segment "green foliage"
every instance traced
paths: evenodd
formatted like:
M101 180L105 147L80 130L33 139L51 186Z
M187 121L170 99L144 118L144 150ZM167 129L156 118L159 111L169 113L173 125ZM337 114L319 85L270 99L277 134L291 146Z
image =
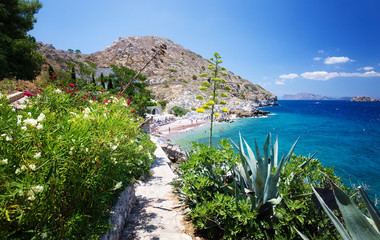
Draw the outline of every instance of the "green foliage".
M166 107L167 103L169 103L169 101L165 100L159 100L158 103L162 108L163 111Z
M183 62L179 61L181 62L177 62L181 65L183 65Z
M12 78L28 80L34 79L40 72L43 59L41 55L37 51L37 45L34 38L26 33L34 28L32 27L36 21L35 15L43 5L37 0L30 1L18 0L8 0L6 1L2 1L0 5L0 58L0 80L7 78Z
M218 93L216 93L216 89L220 89L220 84L222 84L226 82L225 80L218 77L219 71L219 67L218 67L222 62L220 55L216 52L215 51L214 56L214 57L210 59L213 62L209 62L215 64L215 66L212 64L209 65L208 69L210 70L212 78L209 78L207 82L203 82L201 88L200 86L200 90L206 90L210 87L211 87L212 93L212 100L214 104L204 104L201 108L197 109L197 112L202 113L206 111L203 109L210 109L209 105L211 105L210 120L210 128L209 145L211 146L212 142L213 126L214 118L218 117L221 115L219 113L215 115L214 109L214 105L218 103ZM203 73L199 76L203 77L206 77L209 73ZM228 112L228 109L222 109L222 112Z
M149 136L142 132L138 126L144 120L133 113L133 104L129 104L127 100L119 96L113 97L107 91L99 92L75 91L74 85L56 88L47 88L38 98L33 97L24 105L19 106L18 112L14 112L4 96L0 101L0 154L2 161L0 165L0 239L40 239L46 234L49 239L93 239L107 230L110 211L120 192L136 178L148 174L153 158L154 144L149 141Z
M166 82L164 85L164 88L169 88L169 86Z
M136 110L140 116L144 116L147 110L148 103L153 97L152 92L147 89L148 85L145 81L147 77L139 73L136 78L125 91L124 94L126 94L130 97L130 101L134 104L135 108L135 112ZM114 72L114 76L109 76L115 84L120 86L120 89L124 89L124 86L135 76L137 72L135 70L122 66L111 65Z
M193 75L192 78L193 80L197 80L197 76L195 75Z
M188 112L190 111L186 109L178 106L175 106L171 108L171 112L176 116L180 116L179 117L183 116Z
M178 71L175 69L169 69L170 72L176 73Z
M256 196L259 187L250 190L247 185L249 177L244 182L244 164L247 165L247 161L238 156L226 139L219 142L220 148L210 147L204 144L194 143L187 162L182 163L179 169L179 178L173 183L178 189L179 197L188 207L187 211L197 229L212 239L295 239L299 236L294 227L314 239L339 239L339 235L321 210L315 205L310 196L312 192L310 182L321 188L328 188L330 184L323 172L343 189L350 191L341 184L340 178L336 177L332 168L324 168L318 160L289 154L283 160L278 162L284 166L277 169L274 164L275 156L273 155L276 143L273 147L264 147L261 168L265 167L266 159L271 159L272 165L267 165L267 169L274 169L267 171L270 180L279 173L277 193L272 200L268 198L269 203L264 203L265 184L260 187L263 191L261 203ZM246 176L252 176L253 172L249 170ZM252 200L256 200L256 204L252 206ZM249 150L247 155L254 155ZM269 184L276 187L277 184ZM355 195L352 191L350 195ZM270 207L275 204L275 208Z
M363 189L360 187L359 189L362 196L369 212L371 218L369 218L360 211L350 199L351 198L335 184L336 183L331 182L334 190L334 194L335 198L343 217L346 227L346 229L344 226L334 214L332 210L328 207L324 201L320 196L317 191L313 188L314 193L324 210L331 220L335 226L341 236L344 240L357 239L380 239L380 234L378 229L380 228L380 216L378 211L376 207L370 200Z
M186 80L182 80L183 83L188 83L188 81Z

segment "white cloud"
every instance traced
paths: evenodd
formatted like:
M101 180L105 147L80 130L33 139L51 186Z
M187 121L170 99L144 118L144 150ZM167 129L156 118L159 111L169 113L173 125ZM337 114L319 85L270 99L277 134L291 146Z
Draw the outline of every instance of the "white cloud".
M332 64L345 63L353 60L349 59L351 58L345 57L329 57L325 59L324 62L326 64Z
M318 50L318 53L324 53L324 50Z
M286 83L284 81L278 80L274 83L277 85L283 85Z
M374 67L368 66L367 66L363 68L365 71L369 71L374 69Z
M306 72L301 74L302 77L306 79L315 80L326 81L333 78L340 77L380 77L380 73L374 71L370 71L363 73L359 73L333 72L320 71L316 71L314 72Z
M302 77L306 79L317 80L326 81L332 78L338 77L340 75L336 72L329 73L325 71L316 71L314 72L306 72L301 74Z
M319 57L314 57L313 60L318 61L319 61L323 58Z
M298 77L298 74L292 73L288 74L283 74L279 76L281 79L293 79Z

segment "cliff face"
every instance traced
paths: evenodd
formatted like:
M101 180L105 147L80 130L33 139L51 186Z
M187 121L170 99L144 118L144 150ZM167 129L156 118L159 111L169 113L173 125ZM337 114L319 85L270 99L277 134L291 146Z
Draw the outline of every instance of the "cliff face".
M162 61L153 62L141 73L147 76L147 80L151 84L149 88L156 97L156 100L169 100L168 107L179 106L189 109L198 107L203 103L198 101L194 98L199 95L209 98L211 92L199 91L202 82L208 80L200 78L200 74L208 71L207 67L212 63L199 55L179 45L168 39L154 36L146 36L144 37L121 37L103 50L87 55L82 55L81 61L88 60L95 63L98 68L108 67L112 64L119 65L127 65L133 69L141 69L154 53L150 50L155 46L163 44L167 46L166 54L160 58ZM227 73L225 86L229 86L232 90L227 92L218 89L219 93L225 92L229 95L226 99L228 109L232 109L251 110L258 106L277 105L277 97L259 86L237 76L227 69ZM55 67L64 68L66 59L75 59L75 54L56 49L51 45L47 45L41 44L40 51L51 65Z

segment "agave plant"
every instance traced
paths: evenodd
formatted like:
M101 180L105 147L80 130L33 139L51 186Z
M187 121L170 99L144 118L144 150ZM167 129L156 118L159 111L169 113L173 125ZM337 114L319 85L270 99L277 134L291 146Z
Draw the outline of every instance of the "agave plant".
M332 182L335 198L343 217L346 227L346 229L344 226L334 214L324 201L320 196L313 186L312 187L314 193L321 205L323 209L329 217L339 233L344 240L359 239L367 240L374 239L380 239L380 235L379 231L380 227L380 218L379 213L375 205L371 201L368 197L364 190L360 186L359 189L360 193L363 199L368 211L370 215L370 219L366 216L359 210L345 193L338 187ZM300 233L297 229L297 231L303 239L309 239Z
M291 157L298 140L298 138L289 151L285 158L284 155L278 163L278 137L276 137L275 144L272 143L271 134L268 133L263 149L263 158L261 155L256 140L255 143L256 156L245 140L241 136L239 132L239 146L233 143L240 153L241 158L241 162L233 171L235 185L240 188L239 193L240 196L249 196L251 203L251 208L261 207L264 211L265 208L270 208L274 205L276 205L282 200L278 195L278 189L281 170L289 161ZM244 150L243 141L247 151L247 155Z

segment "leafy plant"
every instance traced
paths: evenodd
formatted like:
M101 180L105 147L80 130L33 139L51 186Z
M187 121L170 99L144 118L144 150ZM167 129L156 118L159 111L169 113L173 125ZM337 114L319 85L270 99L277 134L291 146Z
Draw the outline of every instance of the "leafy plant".
M210 118L210 127L209 146L211 147L212 143L213 125L214 119L215 118L221 115L220 114L216 112L215 106L218 102L218 95L219 95L216 91L217 88L219 88L221 83L225 83L226 81L225 80L218 77L219 75L220 68L218 65L222 63L220 55L216 52L215 54L214 52L214 58L209 59L213 62L214 62L215 66L211 64L209 65L208 69L212 71L211 75L212 77L208 79L208 82L203 82L201 87L200 90L206 90L210 87L211 87L212 93L211 92L211 97L202 107L197 109L198 114L199 113L204 113L206 108L207 109L211 109ZM205 77L209 74L205 73L201 73L201 77ZM223 97L227 97L227 94L224 93L219 96ZM228 112L228 109L224 108L223 107L222 112ZM223 71L222 73L223 77L225 75ZM199 100L199 96L196 98Z
M320 187L326 187L329 183L321 172L325 172L327 176L337 182L341 188L348 189L341 185L341 180L335 176L332 168L324 168L317 159L292 155L293 146L289 153L282 158L278 158L278 163L274 165L278 141L271 145L270 136L264 145L264 155L259 154L255 143L256 155L254 164L251 150L241 156L240 151L237 155L226 139L219 142L219 148L208 146L204 144L194 143L187 162L182 163L179 168L179 178L172 184L177 187L178 198L187 205L187 212L196 228L209 239L295 239L299 236L294 228L316 239L340 239L332 225L310 198L311 187L310 182ZM256 188L246 187L258 183L263 185ZM238 149L247 144L241 139ZM253 173L261 180L254 181ZM308 182L304 180L308 175L312 176ZM255 172L250 171L255 167L249 165L257 166ZM244 173L247 177L244 180Z
M180 117L184 115L188 112L190 111L186 109L178 106L175 106L171 108L171 112L176 116L179 116Z
M355 205L345 193L339 187L335 185L335 183L331 182L332 187L333 186L335 198L343 217L346 227L342 224L332 211L327 205L315 189L316 188L312 187L314 193L317 198L323 209L329 217L339 233L344 240L359 239L380 239L380 235L379 231L380 227L380 216L378 211L374 204L370 200L364 190L360 186L359 190L367 207L367 209L370 214L370 218L364 215ZM308 239L305 235L303 239Z
M143 120L133 113L133 105L121 96L112 96L106 91L91 92L75 90L75 84L65 85L60 83L58 87L49 87L37 97L31 96L27 103L19 106L16 112L4 96L0 101L0 239L39 239L43 237L55 239L94 239L109 228L108 218L113 204L124 187L140 176L149 174L150 165L153 160L152 156L155 145L149 141L149 136L140 131L139 125Z

